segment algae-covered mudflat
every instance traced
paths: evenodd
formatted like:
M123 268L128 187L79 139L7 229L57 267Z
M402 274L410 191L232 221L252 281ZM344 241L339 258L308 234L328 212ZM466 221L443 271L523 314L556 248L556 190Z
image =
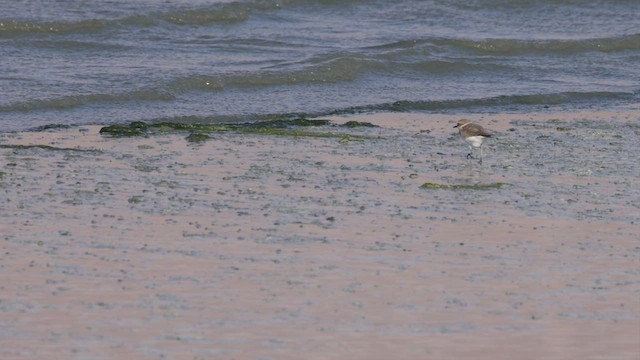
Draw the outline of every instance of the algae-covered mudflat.
M637 359L640 339L640 227L640 113L626 112L565 114L561 113L445 116L404 113L367 114L308 122L249 125L206 125L129 124L105 130L105 126L60 127L0 135L0 247L0 358L67 359L163 358L172 359L300 359L410 359L441 358L508 359L516 358ZM466 159L467 148L452 127L460 116L470 118L496 133L486 145L484 163Z

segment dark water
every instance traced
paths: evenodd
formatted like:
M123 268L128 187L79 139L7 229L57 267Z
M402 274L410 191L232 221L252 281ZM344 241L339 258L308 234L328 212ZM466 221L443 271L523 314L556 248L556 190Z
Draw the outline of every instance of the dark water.
M640 0L586 1L555 0L547 1L477 0L425 1L288 0L192 1L116 0L0 1L0 131L22 130L49 124L101 124L137 121L243 121L298 114L313 116L364 111L486 112L507 111L571 110L581 108L638 107L640 93Z

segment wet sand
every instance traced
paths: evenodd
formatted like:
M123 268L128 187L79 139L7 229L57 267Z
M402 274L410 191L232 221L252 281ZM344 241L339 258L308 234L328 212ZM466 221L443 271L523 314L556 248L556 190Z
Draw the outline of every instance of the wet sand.
M368 114L331 119L338 123L350 120L370 121L381 127L349 130L371 137L365 140L220 133L200 145L187 142L184 133L134 138L103 138L95 126L0 135L0 359L640 359L640 134L640 114L633 111L619 113L467 115L496 134L486 145L484 164L464 158L468 150L452 127L459 117L416 114ZM478 190L424 189L421 184L509 184L499 189Z

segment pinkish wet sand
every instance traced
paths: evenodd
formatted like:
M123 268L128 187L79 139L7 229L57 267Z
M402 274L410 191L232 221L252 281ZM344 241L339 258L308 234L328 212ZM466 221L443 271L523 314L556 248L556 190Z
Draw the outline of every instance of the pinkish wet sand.
M375 114L332 119L370 121L382 127L352 130L372 137L364 141L222 133L199 145L188 144L183 134L121 139L101 137L96 126L1 135L0 140L0 359L640 359L640 220L639 113L631 111L625 113L468 116L497 134L486 146L484 165L464 158L468 150L452 128L458 117L411 114ZM421 184L509 184L499 189L480 190L422 189Z

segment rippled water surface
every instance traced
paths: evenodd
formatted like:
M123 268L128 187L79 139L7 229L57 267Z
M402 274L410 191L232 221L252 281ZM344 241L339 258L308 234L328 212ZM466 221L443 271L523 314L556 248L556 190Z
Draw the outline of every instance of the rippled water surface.
M598 108L637 106L640 95L640 2L633 0L599 1L509 1L505 0L451 1L336 1L328 0L152 1L0 1L0 131L22 130L49 124L99 124L165 120L209 122L253 120L297 114L317 115L366 111L530 111L551 107L555 109Z

